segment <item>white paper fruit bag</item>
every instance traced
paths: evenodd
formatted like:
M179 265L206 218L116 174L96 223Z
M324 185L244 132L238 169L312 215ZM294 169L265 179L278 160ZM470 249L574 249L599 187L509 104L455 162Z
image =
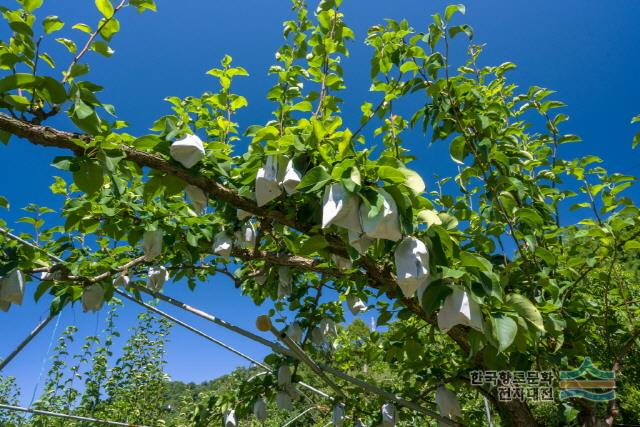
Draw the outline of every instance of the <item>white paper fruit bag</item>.
M21 305L24 297L24 278L22 272L17 269L13 269L4 277L0 278L0 300L7 303Z
M398 208L392 196L383 189L378 190L384 200L382 209L373 217L369 217L369 209L365 204L361 204L360 209L360 216L363 230L366 235L372 238L392 240L397 241L402 238L399 219Z
M397 282L405 297L411 298L422 284L428 281L429 275L429 253L424 243L419 239L412 237L405 237L397 247L394 254L397 273Z
M84 312L95 312L101 309L103 305L104 301L104 296L105 292L100 284L94 284L85 288L82 295L81 300Z
M454 286L452 293L447 296L442 307L438 313L437 318L438 326L443 332L447 332L456 325L464 325L483 332L482 321L482 314L479 306L475 301L471 299L467 291L459 286Z
M276 156L266 156L265 164L257 172L255 184L255 191L256 201L258 206L263 206L281 195L282 191L278 178L278 164Z
M325 188L323 203L323 207L322 228L326 228L333 224L356 232L361 232L362 228L360 223L359 212L360 201L358 196L347 191L343 184L339 183L334 183Z
M186 168L191 168L203 158L205 153L203 143L197 135L190 134L185 136L183 139L175 141L170 148L170 153L172 158L182 164Z

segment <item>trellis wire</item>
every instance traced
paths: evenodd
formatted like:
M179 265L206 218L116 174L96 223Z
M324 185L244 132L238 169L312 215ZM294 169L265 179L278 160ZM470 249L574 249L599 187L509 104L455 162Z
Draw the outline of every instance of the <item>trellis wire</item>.
M317 409L317 406L312 406L310 407L298 414L293 418L288 421L284 424L283 423L282 427L286 427L290 425L297 420L309 412L315 409Z
M272 333L284 343L296 356L296 358L304 363L337 393L337 396L344 397L344 394L338 385L335 384L305 352L290 338L287 335L284 331L278 331L272 324L270 328Z
M167 296L153 291L142 286L131 284L130 287L146 293L199 316L203 318L271 348L275 351L292 358L300 360L300 356L294 352L277 344L265 339L242 328L238 327L201 310L191 307L186 304ZM331 367L317 364L320 369L351 383L373 394L376 394L388 400L396 402L400 405L414 410L425 415L435 418L446 424L456 426L461 426L461 424L440 415L415 403L402 398L359 379L351 376L341 371ZM36 245L30 243L10 233L6 230L0 227L0 232L21 243L29 246L37 250L43 251L52 259L62 263L63 260Z
M45 253L48 257L57 262L61 263L65 262L62 259L50 253L46 250L37 245L31 243L10 232L2 227L0 227L0 233L8 237L13 240L30 247L38 251Z
M151 290L143 286L131 284L130 287L155 297L223 327L269 347L273 350L279 353L298 360L300 359L295 353L288 349L237 326L231 324L215 316L193 307L166 295ZM370 393L379 395L387 400L396 402L400 405L438 420L446 424L454 426L462 425L448 418L442 417L438 414L415 403L404 399L394 394L354 377L334 368L320 364L316 364L320 369L344 380Z
M180 320L157 308L141 301L121 290L115 289L116 293L133 302L173 322L198 335L214 343L239 356L264 369L266 374L273 372L273 369L269 366L241 352L219 340L214 338L194 327ZM303 387L325 398L333 400L329 395L305 383L301 382L299 384Z
M69 419L79 421L83 421L106 425L130 427L150 427L148 426L121 422L104 420L86 417L53 412L28 408L4 404L0 404L0 409L14 411L30 413L35 415L39 415L55 417Z
M42 360L38 377L38 379L34 387L30 402L29 401L29 406L31 406L35 400L38 387L43 377L45 368L46 362L51 351L53 344L59 325L61 317L62 312L60 311L57 316L56 322L53 330L51 334L49 342L46 353Z

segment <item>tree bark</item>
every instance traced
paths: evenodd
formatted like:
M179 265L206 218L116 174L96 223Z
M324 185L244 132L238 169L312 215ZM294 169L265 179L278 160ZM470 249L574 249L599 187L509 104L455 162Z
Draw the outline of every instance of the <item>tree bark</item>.
M539 425L533 416L529 407L526 403L518 400L508 401L509 402L493 401L500 416L503 425L513 427L538 427Z

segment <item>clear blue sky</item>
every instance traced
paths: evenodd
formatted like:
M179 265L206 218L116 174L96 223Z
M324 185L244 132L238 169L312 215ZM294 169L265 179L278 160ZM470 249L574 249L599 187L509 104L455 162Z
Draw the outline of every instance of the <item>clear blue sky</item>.
M566 102L571 120L562 130L583 136L584 143L565 148L563 154L573 157L591 152L603 158L608 170L629 173L640 172L640 155L629 148L634 131L629 122L631 117L640 113L640 60L637 54L640 38L637 24L640 19L640 3L635 0L602 1L598 0L508 0L469 0L465 21L475 28L475 41L487 44L482 64L497 64L510 60L519 66L511 78L522 87L538 85L557 90L556 98ZM131 123L130 133L146 133L154 119L169 111L163 97L196 95L213 88L214 79L204 74L228 52L252 77L239 79L235 90L248 98L250 105L238 118L242 126L268 121L270 104L263 97L272 82L266 72L281 41L281 21L291 18L288 0L239 0L233 2L214 0L159 1L159 12L138 15L131 10L121 16L122 30L113 43L116 54L109 60L92 56L92 80L107 87L101 99L116 106L120 118ZM439 0L345 0L343 9L359 40L351 45L352 58L346 64L346 122L353 124L359 119L359 105L368 95L368 48L362 43L367 27L388 18L407 18L416 29L425 28L432 13L442 10L447 3ZM61 202L49 194L48 187L57 171L48 165L59 152L37 148L15 139L8 147L0 145L0 194L9 198L13 209L0 212L10 223L23 215L19 208L31 202L56 208ZM174 327L168 349L168 372L175 380L203 381L227 372L244 361ZM166 292L252 330L255 316L266 311L239 294L228 281L218 277L199 286L194 294L179 284L168 284ZM0 314L0 355L6 355L48 309L45 303L35 305L29 295L23 307L14 307L9 314ZM27 403L35 386L53 327L51 326L3 372L17 377ZM49 1L42 12L59 15L66 22L96 23L97 15L92 2L84 0ZM443 145L428 147L426 142L417 138L409 143L416 149L419 161L412 165L428 177L448 163L448 149ZM82 334L91 334L102 325L104 313L87 315L76 307L64 310L58 331L68 324L79 324ZM264 348L195 319L194 323L221 339L258 358L266 354ZM132 326L137 307L124 309L119 324L122 331ZM56 49L58 64L68 64L69 58ZM52 124L64 127L68 124L57 118ZM6 39L5 28L0 33Z

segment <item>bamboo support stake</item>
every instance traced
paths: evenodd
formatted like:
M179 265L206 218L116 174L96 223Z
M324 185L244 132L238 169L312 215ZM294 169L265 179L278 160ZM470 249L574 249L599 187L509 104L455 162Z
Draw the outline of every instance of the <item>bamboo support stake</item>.
M132 427L149 427L149 426L120 422L103 420L86 417L65 414L47 411L28 408L4 404L0 404L0 409L12 411L24 412L34 414L68 419L72 420L90 422L105 425L117 426Z

